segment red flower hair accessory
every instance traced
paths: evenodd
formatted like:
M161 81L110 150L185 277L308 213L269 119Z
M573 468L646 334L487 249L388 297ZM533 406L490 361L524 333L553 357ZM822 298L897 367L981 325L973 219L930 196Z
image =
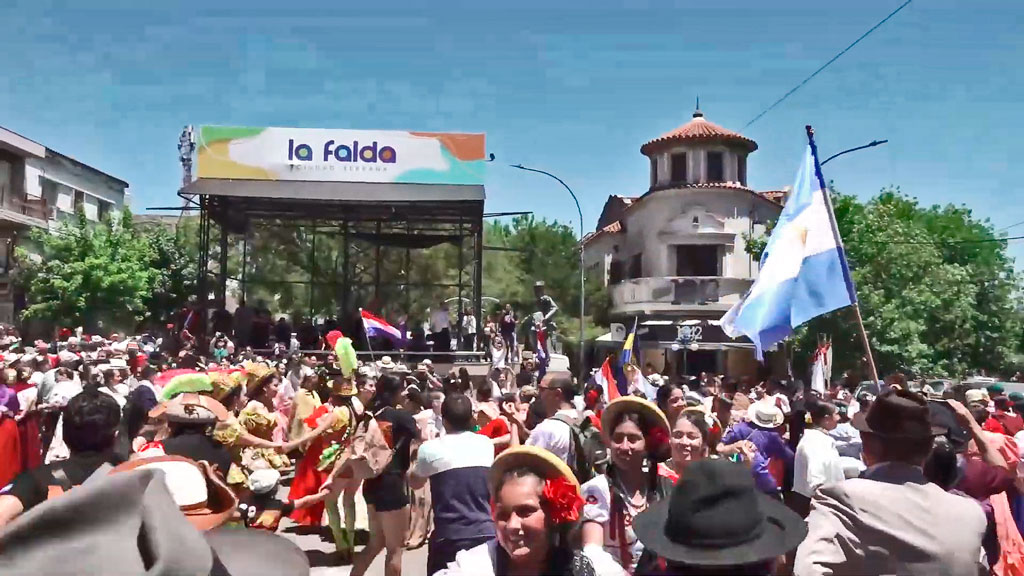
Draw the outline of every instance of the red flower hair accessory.
M650 453L658 453L662 448L668 444L669 440L669 436L665 429L657 426L648 431L646 436L647 450Z
M554 479L550 479L545 482L542 495L544 502L544 510L555 525L559 524L575 522L579 519L581 510L583 506L583 501L575 484L564 477L559 477Z

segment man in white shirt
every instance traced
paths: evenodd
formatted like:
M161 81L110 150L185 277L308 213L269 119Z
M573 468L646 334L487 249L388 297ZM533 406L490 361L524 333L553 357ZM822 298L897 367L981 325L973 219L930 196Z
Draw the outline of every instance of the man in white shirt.
M433 337L435 353L450 352L451 348L450 319L448 307L447 303L441 303L440 307L431 313L430 321L431 333Z
M538 386L539 394L537 401L543 404L547 418L535 427L525 444L546 449L570 465L575 464L570 459L573 443L570 423L579 423L582 417L572 402L577 394L570 374L563 372L552 372L546 374Z

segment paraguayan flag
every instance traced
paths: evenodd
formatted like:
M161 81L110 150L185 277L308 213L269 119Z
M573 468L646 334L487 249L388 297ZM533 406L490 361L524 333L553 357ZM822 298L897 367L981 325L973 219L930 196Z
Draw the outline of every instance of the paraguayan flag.
M838 233L830 216L830 205L826 203L815 169L816 159L808 145L792 192L785 205L761 258L759 276L745 296L721 318L721 327L732 338L745 334L754 343L758 360L763 360L763 350L785 339L794 328L815 317L856 302L856 295Z

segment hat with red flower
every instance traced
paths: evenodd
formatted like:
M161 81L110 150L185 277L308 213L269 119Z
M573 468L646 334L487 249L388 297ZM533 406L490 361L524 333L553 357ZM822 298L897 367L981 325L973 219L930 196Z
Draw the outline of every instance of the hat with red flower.
M520 468L527 468L545 480L542 496L542 506L553 524L576 522L579 518L583 505L580 485L572 471L565 462L549 451L535 446L517 446L506 450L495 459L489 474L489 485L493 499L497 487L506 472Z
M647 453L654 461L662 461L668 458L670 450L669 446L670 428L667 417L654 403L642 398L631 396L623 396L614 400L607 405L601 416L601 425L602 433L607 436L604 441L610 446L609 437L613 434L614 423L618 421L622 413L634 413L639 415L646 444Z

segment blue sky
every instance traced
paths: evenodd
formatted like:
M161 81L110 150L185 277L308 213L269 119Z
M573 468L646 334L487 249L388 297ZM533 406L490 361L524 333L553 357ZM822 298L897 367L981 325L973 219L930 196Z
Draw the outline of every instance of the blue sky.
M314 9L283 2L182 2L6 0L0 8L0 124L130 182L135 208L176 204L178 134L183 124L208 124L485 132L498 161L488 175L488 211L527 210L579 226L573 203L553 180L504 167L517 162L555 172L581 196L586 229L592 229L608 194L639 195L647 189L648 168L639 145L689 120L698 93L707 119L736 131L799 81L900 4L902 0L831 2L802 0L693 2L647 1L390 2L365 7L353 2L315 3ZM866 197L893 183L925 203L964 202L1000 227L1024 220L1023 164L1016 160L1024 117L1024 76L1021 72L1023 6L1013 0L917 0L771 113L743 132L761 145L748 164L752 186L772 190L791 183L805 142L803 125L815 125L822 155L886 137L889 145L843 157L828 165L824 174L842 190ZM1024 262L1024 243L1015 243L1013 253Z

